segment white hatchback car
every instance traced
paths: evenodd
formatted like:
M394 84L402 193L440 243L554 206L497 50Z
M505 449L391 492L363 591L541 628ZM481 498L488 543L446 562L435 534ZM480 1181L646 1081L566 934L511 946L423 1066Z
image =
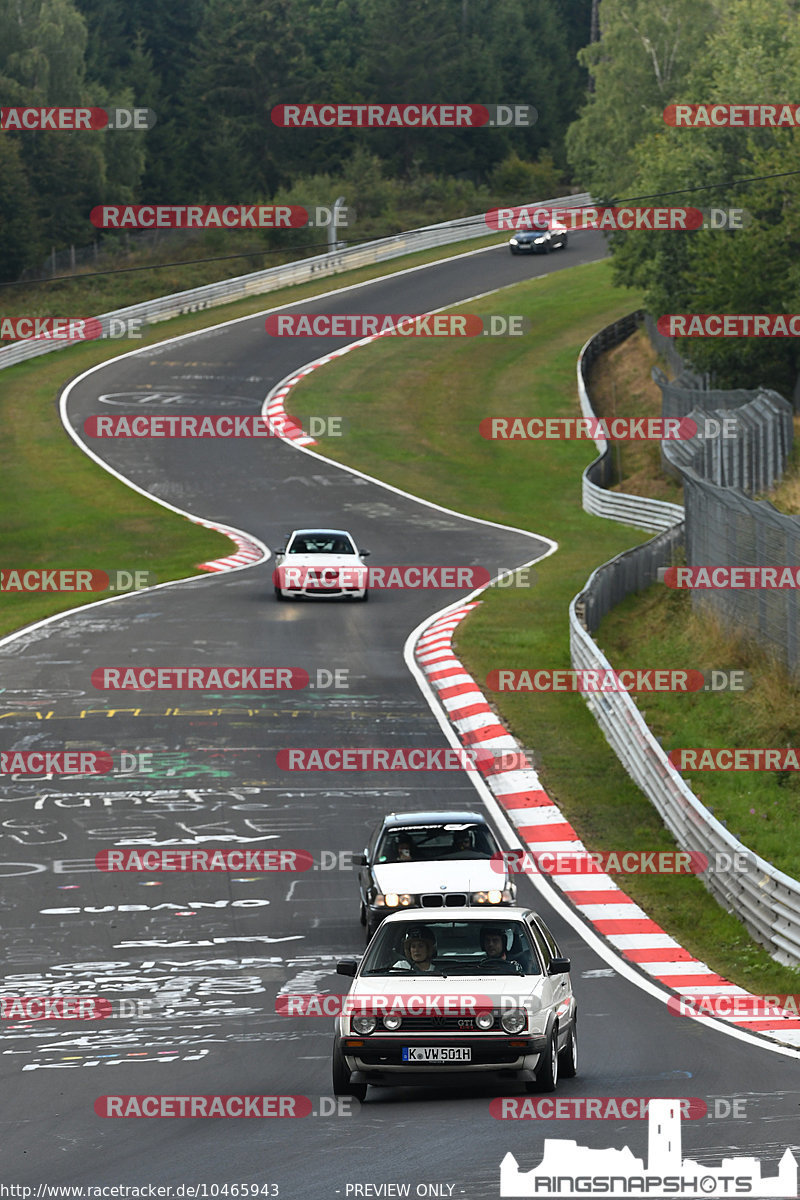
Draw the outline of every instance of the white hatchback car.
M294 530L289 537L285 547L275 550L276 564L272 575L276 600L283 600L289 597L339 597L366 601L368 597L368 569L363 560L370 552L357 549L353 537L346 530L310 528Z
M570 983L570 965L540 917L530 909L516 907L486 912L472 908L452 909L440 917L421 919L417 912L395 913L382 922L361 961L342 960L336 972L354 979L336 1022L332 1069L334 1094L365 1099L367 1086L435 1085L455 1081L475 1072L520 1080L528 1091L554 1091L560 1074L570 1078L577 1074L577 1005Z

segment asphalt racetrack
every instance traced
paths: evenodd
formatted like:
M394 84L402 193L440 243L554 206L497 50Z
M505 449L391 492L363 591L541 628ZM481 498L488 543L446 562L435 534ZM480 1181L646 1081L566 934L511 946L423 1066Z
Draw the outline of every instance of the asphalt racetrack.
M277 992L345 992L335 961L363 950L355 873L340 867L339 851L360 852L370 829L386 810L478 807L482 802L465 772L289 773L275 766L279 748L311 746L444 746L445 736L403 658L408 634L465 591L378 591L367 604L328 602L275 603L269 563L116 600L43 625L3 644L0 749L86 748L170 756L172 775L16 781L2 793L2 993L103 995L130 1008L103 1021L8 1022L0 1062L0 1128L4 1179L19 1184L271 1184L286 1200L388 1194L356 1187L408 1183L411 1195L498 1197L500 1160L510 1149L525 1170L539 1164L545 1135L647 1156L647 1121L498 1121L489 1111L492 1097L524 1094L520 1086L480 1081L451 1090L370 1089L366 1105L330 1100L331 1018L287 1018L274 1011ZM462 518L380 486L277 440L93 440L90 447L127 480L184 510L241 529L274 549L292 528L318 524L349 528L371 562L486 566L494 572L534 561L549 548L541 537ZM747 1118L683 1121L683 1153L713 1167L729 1154L758 1156L769 1176L798 1133L798 1057L671 1016L663 1002L616 972L581 936L579 917L570 922L522 877L519 902L536 904L570 957L580 1011L581 1063L578 1077L560 1082L559 1096L747 1097ZM111 413L258 413L273 384L342 340L267 337L261 315L112 361L71 387L68 420L79 433L87 416ZM540 258L513 258L504 247L467 255L302 304L303 311L397 313L430 311L514 282L604 256L602 234L572 236L567 251ZM349 672L349 689L250 693L97 692L89 677L98 666L221 666L286 666ZM330 868L297 874L107 874L94 869L94 854L118 843L146 846L299 847ZM308 1095L315 1115L271 1120L103 1119L92 1107L100 1095Z

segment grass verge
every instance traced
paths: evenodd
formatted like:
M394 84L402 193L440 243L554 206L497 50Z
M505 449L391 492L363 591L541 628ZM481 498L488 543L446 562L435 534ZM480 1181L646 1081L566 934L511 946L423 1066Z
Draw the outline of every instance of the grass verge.
M230 540L167 511L122 484L87 458L63 431L55 402L65 383L93 366L131 350L320 293L321 288L345 286L498 242L497 234L412 255L292 287L149 326L140 340L91 342L60 350L0 371L0 510L3 514L1 568L149 569L160 583L197 574L196 564L232 553ZM0 593L0 636L48 616L100 599L98 593ZM36 295L48 294L47 313L100 311L92 280L76 280L50 291L42 285ZM142 296L165 293L194 285L187 266L168 272L145 272ZM134 301L122 276L115 292L111 283L102 298L105 308Z
M527 314L534 329L526 338L427 343L382 339L317 371L292 394L292 414L336 412L347 417L347 435L320 447L330 458L350 464L396 486L462 512L534 530L558 541L560 550L537 567L534 588L487 592L485 601L458 629L457 652L480 684L492 668L569 667L567 605L595 567L648 535L586 514L580 506L580 474L595 452L588 442L486 442L477 435L478 422L487 415L576 416L575 363L579 349L590 335L640 305L640 295L612 287L609 263L601 261L498 292L492 310ZM545 787L590 847L597 849L668 849L675 845L651 805L626 775L581 698L570 694L503 694L493 696L496 707L520 741L531 751ZM759 993L794 992L800 974L781 966L752 941L739 920L721 909L696 877L625 876L620 885L684 946L724 975Z

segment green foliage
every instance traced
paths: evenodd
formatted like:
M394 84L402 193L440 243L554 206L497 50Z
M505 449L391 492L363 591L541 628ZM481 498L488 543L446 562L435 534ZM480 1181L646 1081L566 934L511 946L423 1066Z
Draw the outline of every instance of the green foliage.
M800 218L797 211L797 175L737 184L745 177L800 171L800 142L794 129L744 128L695 129L666 127L661 113L668 103L793 103L800 87L800 19L794 0L666 0L655 7L649 0L602 0L602 40L579 54L594 76L596 91L567 136L568 154L582 184L603 200L655 195L654 203L745 209L750 220L745 230L623 234L612 238L616 282L646 288L647 307L656 314L672 312L796 312L800 301ZM753 387L763 383L791 396L800 365L796 339L719 338L684 341L680 350L700 371L712 371L719 386Z
M0 182L0 204L6 209L19 186L34 199L26 216L0 228L0 261L14 272L40 262L52 246L87 245L97 235L87 220L90 209L99 203L252 203L290 194L303 204L317 200L301 194L308 181L328 178L377 234L475 211L476 198L497 190L508 204L562 190L565 184L564 134L580 103L586 76L575 55L588 38L591 0L495 0L489 21L482 0L191 0L157 4L150 0L0 0L0 85L4 103L149 107L158 114L155 128L143 133L10 133L9 178ZM282 129L271 123L271 109L279 103L324 102L523 103L535 106L539 118L531 128L461 129Z

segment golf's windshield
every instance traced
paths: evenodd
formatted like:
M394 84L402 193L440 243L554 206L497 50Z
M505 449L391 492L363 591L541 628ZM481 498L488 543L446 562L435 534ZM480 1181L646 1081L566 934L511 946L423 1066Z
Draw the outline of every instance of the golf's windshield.
M375 935L363 959L361 975L432 976L493 975L539 975L542 971L529 934L522 921L490 919L467 921L426 919L419 922L385 923Z

